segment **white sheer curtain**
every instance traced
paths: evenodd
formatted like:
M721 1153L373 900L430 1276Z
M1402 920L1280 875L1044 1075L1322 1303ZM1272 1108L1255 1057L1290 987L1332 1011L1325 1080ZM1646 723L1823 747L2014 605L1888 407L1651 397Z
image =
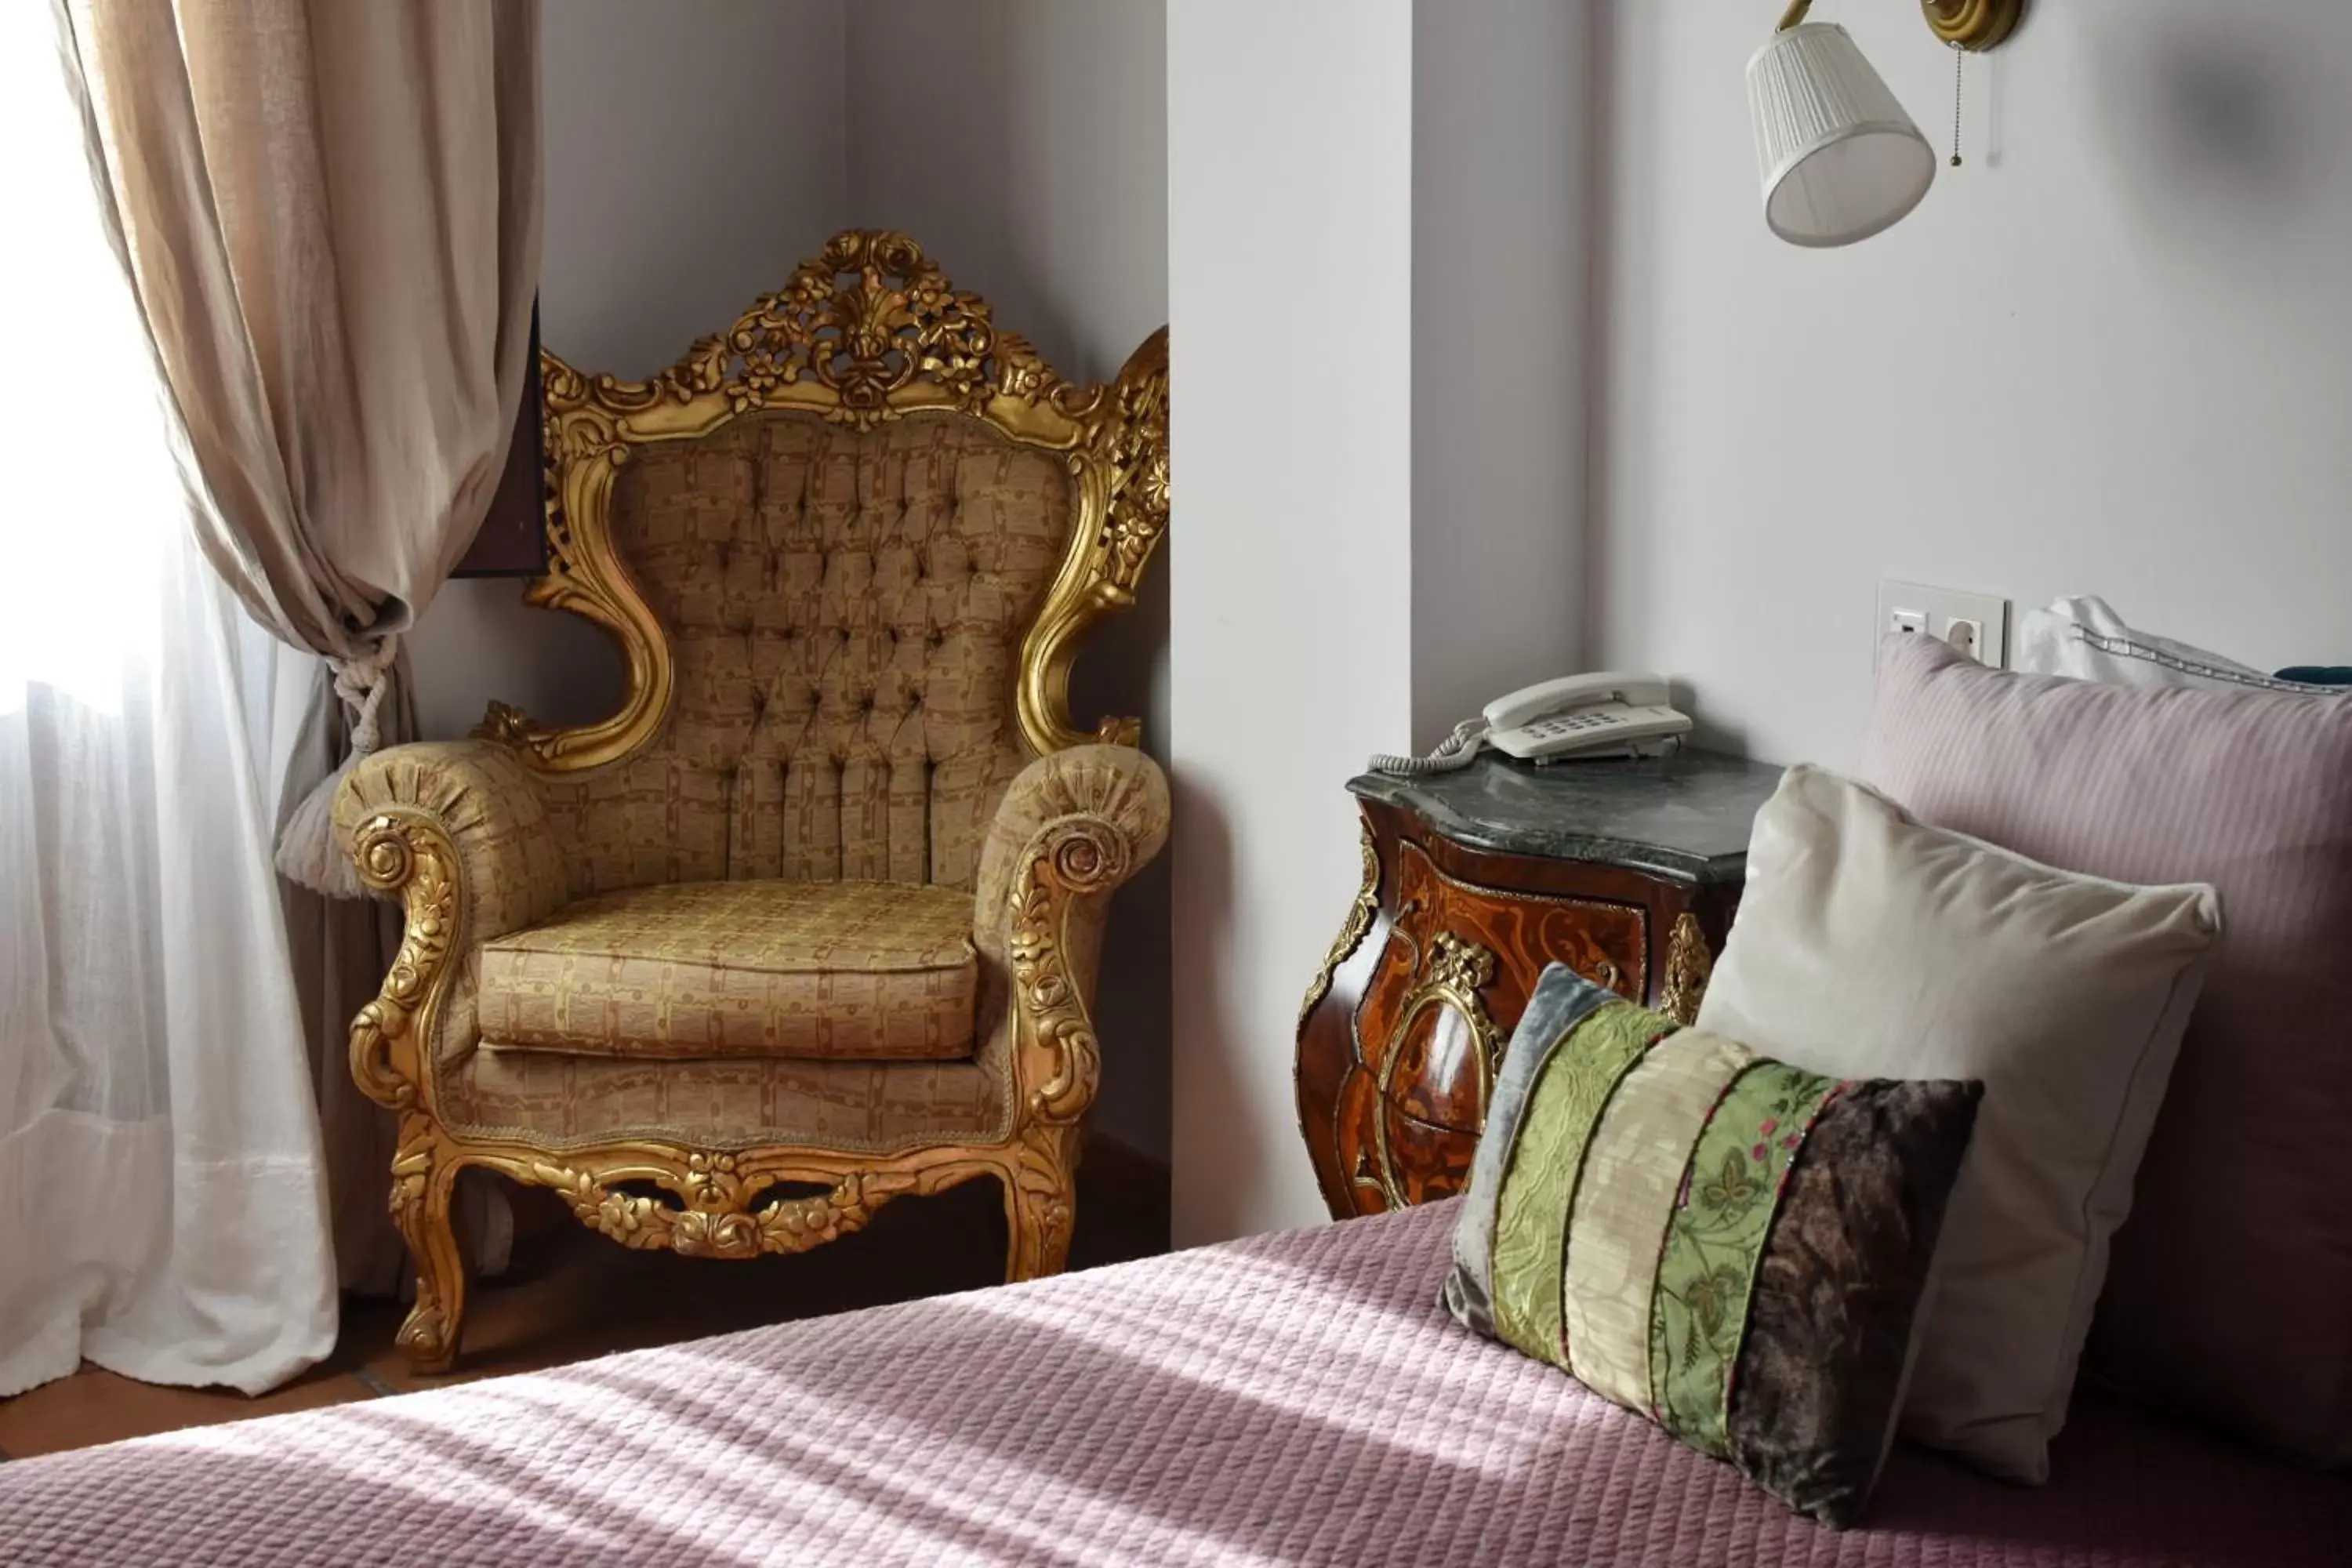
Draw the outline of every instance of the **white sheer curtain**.
M71 1372L83 1357L147 1381L267 1389L332 1349L337 1303L316 1112L270 857L273 812L247 726L269 720L284 670L267 636L249 626L195 547L145 337L93 201L81 109L68 92L49 6L0 5L0 127L5 127L14 235L0 322L11 368L0 386L0 1396Z

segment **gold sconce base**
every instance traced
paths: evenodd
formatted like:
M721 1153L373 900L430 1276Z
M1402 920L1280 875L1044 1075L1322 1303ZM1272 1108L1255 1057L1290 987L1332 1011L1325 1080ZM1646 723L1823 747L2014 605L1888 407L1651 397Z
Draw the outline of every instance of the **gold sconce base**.
M2024 0L1921 0L1927 24L1940 41L1973 51L1987 50L2003 42L2016 27L2024 9Z
M2005 41L2021 21L2026 0L1921 0L1925 19L1940 42L1971 51L1985 51ZM1792 0L1779 25L1780 31L1793 27L1804 19L1813 0Z

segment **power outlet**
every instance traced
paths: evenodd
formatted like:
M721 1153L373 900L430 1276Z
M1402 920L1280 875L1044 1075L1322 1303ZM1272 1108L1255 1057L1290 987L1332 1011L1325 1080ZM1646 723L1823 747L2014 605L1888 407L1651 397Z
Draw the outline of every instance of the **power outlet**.
M1933 636L1989 667L2007 668L2009 660L2008 627L2009 603L2003 598L1886 579L1877 585L1877 616L1873 638L1889 633Z

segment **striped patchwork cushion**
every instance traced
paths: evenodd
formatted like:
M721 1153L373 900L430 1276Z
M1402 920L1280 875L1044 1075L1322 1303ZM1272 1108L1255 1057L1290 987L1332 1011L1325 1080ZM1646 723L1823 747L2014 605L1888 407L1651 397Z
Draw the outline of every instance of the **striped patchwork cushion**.
M1915 1315L1927 1283L1947 1198L1971 1135L1981 1089L1975 1082L1839 1081L1759 1057L1733 1041L1676 1026L1554 964L1543 974L1504 1060L1457 1227L1444 1302L1465 1325L1558 1367L1703 1452L1729 1462L1790 1507L1841 1527L1859 1516L1892 1434Z

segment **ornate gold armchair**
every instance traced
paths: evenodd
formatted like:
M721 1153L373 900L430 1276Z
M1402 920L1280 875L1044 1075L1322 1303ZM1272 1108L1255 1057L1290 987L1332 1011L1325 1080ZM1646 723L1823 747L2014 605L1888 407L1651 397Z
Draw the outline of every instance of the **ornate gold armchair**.
M352 771L335 817L366 883L404 902L406 937L381 993L352 1023L351 1058L359 1086L401 1118L391 1206L416 1260L419 1289L398 1342L420 1368L446 1368L456 1355L467 1282L449 1220L452 1181L468 1164L559 1191L580 1219L624 1245L726 1258L802 1250L860 1227L884 1201L988 1175L1004 1184L1011 1279L1057 1271L1071 1236L1076 1127L1095 1094L1099 1057L1088 1014L1108 897L1165 839L1168 794L1130 720L1074 731L1066 689L1076 642L1093 619L1129 604L1169 513L1165 330L1108 385L1066 384L901 234L847 231L731 326L648 382L586 376L546 355L550 567L527 597L597 621L625 651L628 689L617 714L583 729L547 729L497 703L474 741L390 748Z

